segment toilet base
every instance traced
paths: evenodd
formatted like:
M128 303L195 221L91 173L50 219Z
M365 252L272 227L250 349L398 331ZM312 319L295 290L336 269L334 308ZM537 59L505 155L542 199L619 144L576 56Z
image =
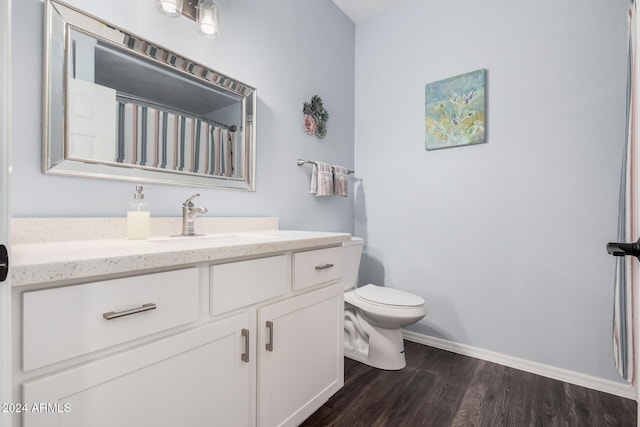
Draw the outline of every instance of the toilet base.
M361 323L368 336L368 352L366 353L345 347L344 355L346 357L376 368L386 370L399 370L404 368L406 364L402 334L400 329L386 329L366 324Z

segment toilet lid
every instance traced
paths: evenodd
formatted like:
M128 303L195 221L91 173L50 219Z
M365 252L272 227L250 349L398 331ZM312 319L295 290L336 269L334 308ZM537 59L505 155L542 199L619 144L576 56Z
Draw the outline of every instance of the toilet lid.
M394 306L412 307L421 306L424 304L424 299L416 295L400 290L369 284L355 290L356 296L363 300L378 304Z

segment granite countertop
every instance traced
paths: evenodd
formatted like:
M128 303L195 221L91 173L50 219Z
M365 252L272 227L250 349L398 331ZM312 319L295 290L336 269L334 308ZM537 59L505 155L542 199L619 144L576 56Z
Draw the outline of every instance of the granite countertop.
M337 245L350 239L350 233L275 230L224 233L211 233L203 236L189 237L153 237L147 240L129 240L121 238L43 242L19 243L11 245L11 278L13 287L50 282L56 282L167 267L171 267L237 258L255 256L284 251L310 249L324 246Z

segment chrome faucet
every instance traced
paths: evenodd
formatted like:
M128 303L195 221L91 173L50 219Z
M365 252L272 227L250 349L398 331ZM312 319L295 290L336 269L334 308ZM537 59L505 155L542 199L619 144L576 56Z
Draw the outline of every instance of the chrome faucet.
M196 197L201 195L199 193L193 195L187 199L183 204L182 211L183 215L182 236L195 236L196 234L194 228L194 219L197 215L206 213L209 211L203 207L194 207L194 203L191 201Z

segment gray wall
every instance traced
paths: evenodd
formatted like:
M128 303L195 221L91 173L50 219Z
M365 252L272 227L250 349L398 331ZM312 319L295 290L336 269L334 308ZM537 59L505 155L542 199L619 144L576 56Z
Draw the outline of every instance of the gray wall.
M611 380L620 380L613 364L611 340L614 260L606 254L605 243L615 238L620 161L624 139L628 0L614 0L514 2L505 0L405 1L398 9L356 26L356 158L357 182L355 234L365 237L369 246L364 258L360 279L411 291L426 298L429 314L412 329L417 332ZM424 84L481 68L487 68L488 144L426 152L424 148Z
M353 167L354 115L354 49L355 25L329 0L220 0L222 31L219 39L211 41L198 36L195 24L186 18L172 19L157 13L153 0L66 0L71 4L141 36L256 87L258 92L257 142L257 191L253 193L222 190L154 185L146 194L154 216L180 216L182 200L196 192L203 194L198 203L208 208L211 216L279 216L282 228L349 231L353 229L353 198L316 198L308 194L311 166L298 167L294 161L299 157L323 161ZM132 183L42 175L41 170L41 91L43 2L39 0L21 0L13 2L13 71L14 75L12 209L13 217L84 216L92 217L123 216L134 192ZM302 104L315 94L320 94L330 115L328 136L323 140L304 134Z

